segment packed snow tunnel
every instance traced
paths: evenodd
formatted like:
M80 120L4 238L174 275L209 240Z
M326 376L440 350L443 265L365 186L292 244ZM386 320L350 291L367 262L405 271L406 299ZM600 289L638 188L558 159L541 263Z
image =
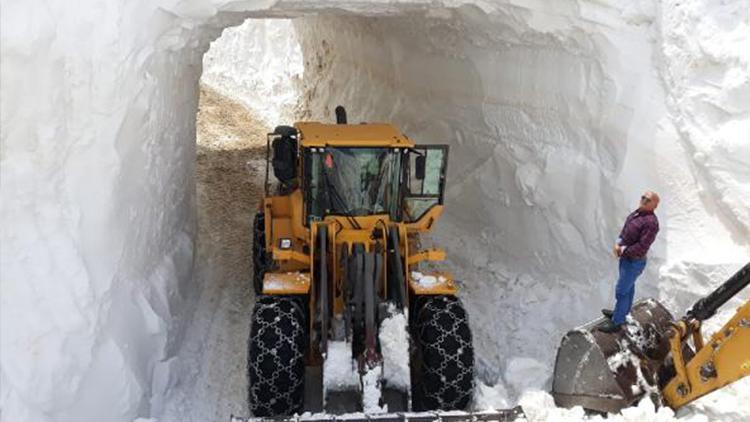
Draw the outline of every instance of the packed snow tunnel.
M612 305L617 269L610 250L623 221L645 189L659 191L661 230L638 286L638 297L656 297L677 315L747 262L750 249L750 133L750 25L743 2L498 1L363 1L257 2L192 0L137 3L95 2L77 7L9 2L2 10L1 186L0 307L0 409L3 419L41 422L105 420L126 421L228 420L231 415L247 415L245 359L249 315L252 308L250 229L261 191L266 132L275 126L305 120L334 122L334 106L345 104L351 122L391 122L417 143L450 144L445 213L431 240L445 248L474 332L477 386L472 405L477 409L523 406L530 420L580 420L589 417L580 409L557 409L549 393L556 348L565 332L596 317L596 310ZM677 413L643 404L615 417L744 420L750 415L747 379L696 402ZM744 291L727 309L750 296Z

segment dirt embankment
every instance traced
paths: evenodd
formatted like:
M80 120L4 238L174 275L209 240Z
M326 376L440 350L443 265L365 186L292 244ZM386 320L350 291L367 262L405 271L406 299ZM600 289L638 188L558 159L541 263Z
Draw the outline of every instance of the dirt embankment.
M233 279L245 277L250 273L250 248L251 218L255 211L263 190L266 128L240 104L220 95L208 87L201 85L201 96L197 118L197 182L199 230L199 255L209 259L217 273Z

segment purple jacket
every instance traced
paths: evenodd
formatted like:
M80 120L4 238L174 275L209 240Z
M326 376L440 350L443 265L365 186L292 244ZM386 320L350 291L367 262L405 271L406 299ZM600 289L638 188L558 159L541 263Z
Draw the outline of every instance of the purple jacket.
M619 236L617 243L626 247L622 255L631 258L645 258L649 248L653 242L659 230L659 224L656 215L650 211L644 211L635 210L627 218Z

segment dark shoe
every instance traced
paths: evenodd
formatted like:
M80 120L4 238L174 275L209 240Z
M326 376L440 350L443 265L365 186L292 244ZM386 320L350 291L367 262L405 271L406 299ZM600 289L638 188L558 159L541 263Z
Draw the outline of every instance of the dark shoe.
M613 310L607 309L602 309L601 312L605 317L611 319L613 314Z
M621 330L621 325L616 324L610 320L606 320L604 324L598 328L599 331L607 333L615 333Z

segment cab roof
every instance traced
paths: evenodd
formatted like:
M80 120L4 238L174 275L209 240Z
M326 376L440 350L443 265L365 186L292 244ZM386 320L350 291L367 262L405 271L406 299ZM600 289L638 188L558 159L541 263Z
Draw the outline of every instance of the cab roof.
M315 122L299 122L294 125L300 133L301 147L323 147L327 146L348 147L395 147L410 148L416 145L393 125L381 123L366 123L353 125L347 124L326 124Z

